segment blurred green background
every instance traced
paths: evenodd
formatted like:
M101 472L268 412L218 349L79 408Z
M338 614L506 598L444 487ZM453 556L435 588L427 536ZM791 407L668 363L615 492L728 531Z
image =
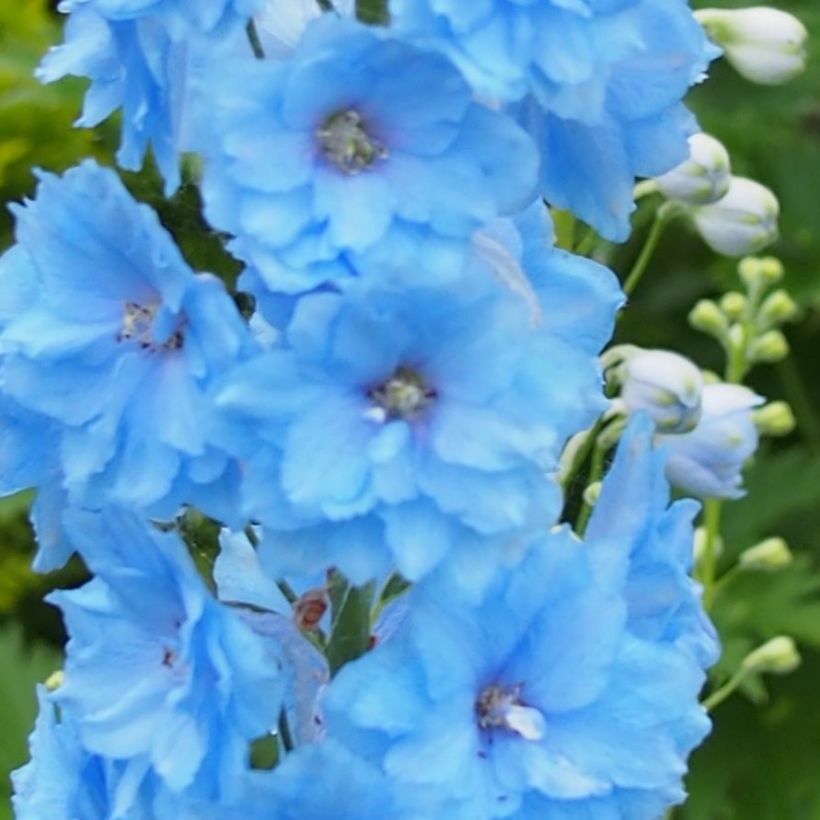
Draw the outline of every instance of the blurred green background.
M800 16L812 33L810 68L804 76L782 88L753 87L720 63L713 67L710 81L696 89L689 98L705 130L722 140L731 151L734 172L760 180L775 191L782 204L781 240L770 250L787 264L786 286L801 305L802 315L787 331L794 354L785 363L756 369L750 384L769 399L788 399L798 418L795 434L762 447L748 473L749 497L726 507L724 532L727 564L743 549L771 535L784 535L798 557L793 567L779 574L743 578L714 612L724 637L723 670L729 670L748 650L775 634L789 634L799 641L804 663L796 673L749 692L757 702L738 695L716 711L714 734L692 759L689 804L674 816L702 820L820 820L820 710L814 704L820 690L820 223L820 4L817 0L785 0L777 5ZM33 189L32 166L61 171L87 154L110 160L117 139L115 122L89 132L70 128L80 109L83 83L68 81L44 88L31 77L40 55L60 38L60 22L46 0L0 0L0 201L16 201ZM0 772L7 772L26 760L26 737L34 717L33 685L59 667L63 632L58 616L41 598L50 587L77 584L83 571L75 565L53 577L36 577L30 572L31 538L25 515L27 496L0 501ZM737 284L735 262L713 256L683 222L669 228L650 270L618 327L619 340L642 345L678 349L706 368L722 369L718 346L689 329L685 315L698 298L717 295ZM185 191L162 215L196 265L215 268L214 248L194 239L201 230L190 191ZM613 251L611 265L626 272L640 249L649 214L638 212L634 241ZM4 208L0 216L0 249L12 243L11 221ZM10 817L8 780L0 779L0 820ZM721 6L742 7L748 3L726 0ZM150 183L143 195L155 192Z

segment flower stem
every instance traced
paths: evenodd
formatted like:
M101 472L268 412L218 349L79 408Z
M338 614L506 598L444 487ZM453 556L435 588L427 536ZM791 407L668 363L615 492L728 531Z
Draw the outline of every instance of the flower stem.
M743 681L747 673L745 669L741 667L727 682L712 693L702 701L702 704L707 711L712 711L734 693L738 687Z
M601 445L600 441L596 441L592 456L587 483L591 485L600 480L603 473L604 463L607 451L607 447ZM593 506L584 499L576 522L575 532L580 536L583 536L593 511Z
M716 571L716 550L717 540L719 536L722 507L722 500L715 498L705 499L704 508L704 523L706 534L703 556L700 565L700 579L703 586L703 605L707 612L711 609L716 589L715 577Z
M625 294L630 297L637 287L646 271L658 245L669 219L669 217L662 207L657 212L643 247L632 269L626 278L623 288Z

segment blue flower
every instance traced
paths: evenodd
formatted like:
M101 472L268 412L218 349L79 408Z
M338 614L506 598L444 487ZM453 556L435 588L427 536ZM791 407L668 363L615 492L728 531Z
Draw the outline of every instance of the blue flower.
M512 103L512 107L541 150L541 191L552 205L572 210L607 238L621 241L628 236L635 176L654 176L669 170L688 156L687 137L696 130L694 120L680 101L719 51L711 46L685 0L616 0L609 2L538 0L494 0L466 5L458 0L391 0L393 23L399 35L448 54L481 93Z
M560 255L546 269L543 282L533 287L518 269L518 281L501 272L495 256L515 266L515 261L498 242L492 259L486 245L478 248L457 287L446 291L424 288L400 290L358 287L304 296L299 302L280 348L266 352L236 369L217 397L234 432L232 445L243 460L246 511L265 526L265 543L270 546L280 530L290 556L315 551L315 560L331 561L288 572L315 572L334 564L357 575L371 566L367 578L389 569L390 553L408 578L418 578L443 559L454 543L464 544L472 535L499 536L550 521L560 506L556 488L544 474L553 470L565 440L605 408L596 354L588 340L576 345L565 322L555 332L539 311L537 295L541 287L554 298L546 313L574 310L574 299L596 292L572 282L576 267ZM610 275L594 265L585 269L588 279L604 277L596 297L607 300L600 311L611 323L615 289ZM342 525L337 536L327 530Z
M212 97L207 101L215 130L205 149L206 163L203 185L206 215L213 225L236 236L229 246L274 291L300 292L365 269L389 278L398 258L407 258L421 275L433 277L461 269L464 239L485 222L501 214L512 213L532 200L538 166L534 145L510 118L472 101L470 88L446 60L391 39L351 20L325 15L311 24L289 61L236 61L211 77Z
M181 541L172 533L158 533L131 515L110 509L101 514L68 512L67 529L96 578L78 590L53 592L48 599L62 610L69 634L64 678L55 695L56 703L75 721L82 746L92 753L126 762L123 776L135 785L152 771L171 792L213 798L231 793L234 779L245 769L249 741L268 733L278 721L286 679L283 663L272 644L255 633L238 615L213 599L198 574Z
M35 727L29 739L31 760L11 775L14 791L12 802L17 820L68 820L73 817L88 820L176 820L177 814L174 798L162 788L156 777L149 774L140 781L129 780L125 775L128 768L126 761L109 759L91 753L82 746L76 724L68 714L56 706L53 696L40 684L37 689L39 712Z
M188 75L195 65L194 54L200 46L204 52L215 51L230 31L245 23L262 0L145 0L136 3L125 0L62 0L59 10L68 14L64 44L50 49L37 72L38 79L49 83L71 74L91 79L82 115L77 125L94 127L117 109L122 108L122 139L117 158L121 166L130 170L139 170L149 142L166 183L167 194L179 185L178 153L185 147L190 88ZM206 44L198 42L207 36Z
M16 208L18 248L0 262L0 280L15 283L26 272L31 299L1 328L2 388L17 403L52 420L59 433L60 466L66 487L74 501L97 504L105 497L140 507L159 504L158 514L172 513L181 501L196 502L219 517L230 517L231 484L235 482L235 465L208 440L210 406L205 391L212 378L251 347L247 329L220 281L210 275L194 275L151 210L135 203L114 174L88 161L60 179L43 173L36 200Z
M406 619L394 634L363 657L343 668L329 687L324 703L329 735L383 770L397 782L413 787L419 799L434 807L422 816L482 820L497 817L589 817L596 808L609 807L611 817L654 818L658 807L681 800L686 756L710 726L696 698L705 676L698 662L672 642L645 639L631 629L623 575L619 568L607 573L569 531L561 530L539 540L519 565L499 571L482 601L470 604L449 584L431 576L410 592ZM641 803L654 806L656 812L630 810Z
M669 453L665 473L672 484L688 493L701 498L740 498L743 494L741 470L757 448L760 439L752 417L752 410L765 401L744 386L728 384L708 384L702 390L702 417L693 431L684 435L659 436Z
M703 611L699 586L690 577L693 561L693 520L700 506L689 498L669 505L669 486L664 474L667 455L663 447L654 450L652 443L654 427L649 417L641 413L634 417L622 439L615 459L603 483L601 492L585 534L590 550L610 573L619 561L627 580L626 595L629 611L629 628L645 640L670 643L691 653L702 667L711 666L718 658L717 634Z

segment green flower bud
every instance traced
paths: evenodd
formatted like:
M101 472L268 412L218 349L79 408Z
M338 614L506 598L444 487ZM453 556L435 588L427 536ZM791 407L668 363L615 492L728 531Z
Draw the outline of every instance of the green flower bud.
M764 329L774 327L794 319L800 309L789 294L784 290L776 290L766 298L760 308L757 318L758 326Z
M771 363L783 360L789 353L789 345L783 333L778 330L770 330L753 341L749 349L749 357L751 361L758 362L766 362Z
M773 285L779 282L784 277L784 268L780 260L774 257L746 257L739 262L738 271L741 279L750 290L760 286Z
M776 401L768 404L758 409L753 411L752 417L755 425L761 435L772 437L788 436L794 429L796 425L796 421L789 404L783 401Z
M705 299L697 302L689 314L689 323L695 329L713 336L720 338L724 337L728 330L728 321L716 303L710 300Z
M62 670L56 670L46 679L45 684L46 689L51 692L55 691L63 684L64 674Z
M736 291L732 291L725 294L720 301L720 307L724 313L731 321L735 321L741 318L745 311L748 305L748 300L744 295Z
M787 674L793 671L799 666L801 661L799 653L792 638L785 636L779 636L768 641L747 655L742 662L741 668L748 673L760 673Z
M792 563L793 556L785 540L779 537L772 537L765 540L743 552L739 558L739 565L742 570L772 572L782 569Z
M583 494L583 499L586 505L593 508L597 502L601 492L602 483L601 481L597 481L587 486Z

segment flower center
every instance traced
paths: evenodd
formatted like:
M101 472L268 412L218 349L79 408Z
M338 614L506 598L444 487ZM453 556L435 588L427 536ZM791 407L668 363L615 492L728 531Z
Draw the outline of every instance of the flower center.
M436 391L425 383L422 377L412 368L401 364L385 382L370 390L368 394L381 421L400 419L409 420L418 416L431 401L437 397Z
M360 114L354 110L350 109L333 114L317 129L316 136L326 158L348 175L354 175L368 169L378 161L385 159L389 155L386 147L368 133Z
M483 689L476 700L475 707L479 727L483 729L502 728L515 733L527 740L539 740L545 735L546 723L543 714L537 709L525 705L521 699L522 686L520 684L506 690L497 684L491 684Z
M172 350L180 348L183 342L182 331L178 329L163 342L159 344L155 341L153 333L155 320L158 312L158 304L143 305L128 301L124 306L122 323L117 341L132 340L136 341L143 350Z

